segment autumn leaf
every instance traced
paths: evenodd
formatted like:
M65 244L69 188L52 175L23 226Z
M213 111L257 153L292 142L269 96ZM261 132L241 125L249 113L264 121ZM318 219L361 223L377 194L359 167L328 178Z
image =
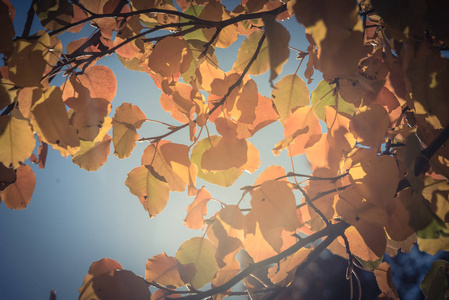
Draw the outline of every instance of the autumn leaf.
M382 143L389 125L389 118L387 113L383 107L379 105L368 105L360 108L356 113L351 120L349 129L354 135L358 142L366 146L372 147L376 147Z
M374 271L374 272L378 286L382 293L380 296L383 297L387 297L390 299L399 299L399 296L395 285L393 281L393 277L391 269L391 266L386 262L382 262Z
M374 262L378 260L384 254L386 247L386 237L385 232L383 228L377 227L367 222L360 220L357 227L351 226L344 232L349 242L349 246L351 250L352 254L366 262ZM339 237L339 242L344 245L344 243Z
M265 182L271 180L275 180L286 175L285 169L281 166L276 165L272 165L272 166L267 167L258 177L255 182L254 185L260 185ZM287 181L287 177L280 180L282 180Z
M116 113L113 120L113 134L114 154L121 159L125 158L131 155L131 153L136 145L136 141L138 140L139 136L136 132L146 120L145 114L141 111L139 107L128 103L124 103L116 109Z
M255 263L273 256L278 254L268 242L262 233L258 222L254 220L254 214L250 212L250 213L245 216L246 222L246 229L245 233L244 248L248 253L254 261Z
M389 203L396 193L399 180L399 171L394 157L383 155L381 156L370 157L359 162L349 169L349 177L357 192L370 203L383 207Z
M15 35L15 32L12 19L9 15L9 10L7 5L3 2L1 2L0 5L0 28L4 28L3 29L0 34L0 53L4 53L9 51L12 49L13 45L13 39Z
M278 155L280 150L282 150L288 147L289 151L289 155L291 157L305 153L305 148L311 146L318 139L314 139L311 144L309 141L313 135L321 135L321 128L317 116L313 113L312 106L307 106L303 107L300 107L293 112L285 121L284 140L277 143L273 151L274 155Z
M175 256L181 264L193 264L196 269L196 274L190 282L192 286L196 289L203 287L206 283L210 282L218 270L217 261L216 263L215 256L216 248L214 244L207 239L199 237L194 237L184 242L180 247Z
M205 138L197 142L192 151L191 156L191 162L198 167L198 172L197 176L211 183L219 185L225 187L231 186L235 181L243 172L243 170L241 170L236 167L232 167L228 169L220 171L208 172L203 171L202 164L202 159L203 155L206 151L212 147L212 145L218 143L221 139L219 136L213 135L208 138Z
M262 231L266 228L282 227L289 231L294 231L300 226L296 213L296 204L295 197L287 182L283 181L270 180L262 183L260 187L252 193L251 203L252 209L256 219L259 223Z
M237 58L232 68L234 71L241 72L244 70L251 60L257 48L259 42L264 35L263 31L259 30L254 32L248 36L245 41L243 41L241 46L238 51ZM268 42L264 39L262 46L256 59L249 69L247 74L252 75L257 75L265 73L269 68Z
M5 116L0 116L0 143L2 146L0 149L0 161L4 166L9 167L18 168L22 162L24 162L31 155L35 145L35 138L28 121L15 118L11 116L3 115Z
M169 199L169 187L164 177L155 172L152 166L148 165L143 165L134 169L129 173L125 183L129 188L131 193L137 196L143 205L144 209L148 211L151 218L160 213L165 207Z
M70 151L70 149L79 147L80 143L74 128L70 125L66 108L62 100L62 92L60 88L56 87L51 87L42 94L42 96L31 108L34 118L31 122L32 126L42 140L59 150L58 147L69 150L68 154L72 154L77 151ZM66 156L62 151L62 155Z
M145 279L148 281L157 283L165 286L176 287L180 287L191 281L196 272L193 265L183 265L174 257L168 257L165 252L155 256L148 260L146 264Z
M432 268L428 272L421 283L420 286L424 295L425 295L426 299L441 299L445 298L448 292L449 288L449 281L447 277L449 266L448 262L444 260L437 260L432 263Z
M151 165L157 173L164 177L168 184L170 191L184 191L187 184L189 184L192 179L195 184L196 168L193 167L189 159L189 148L185 145L173 143L161 139L157 145L157 150L154 144L146 147L142 156L141 161L142 165Z
M285 125L285 121L296 108L306 106L309 104L309 91L304 81L300 77L295 74L291 74L285 76L275 84L271 96L271 98L276 106L277 112L279 113L280 119L281 124Z
M44 33L34 40L29 40L21 39L14 41L14 44L12 53L8 60L9 78L14 82L16 86L23 87L29 87L33 86L42 87L41 81L45 71L56 64L62 51L62 43L55 37L50 37L48 33Z
M157 43L148 58L148 65L151 70L165 77L169 77L177 73L184 73L188 68L192 59L192 55L189 47L187 43L184 39L175 37L166 37Z
M343 114L347 116L352 116L356 111L356 107L351 103L346 102L340 95L338 92L338 88L332 84L327 82L323 79L317 86L315 90L311 93L311 105L312 103L314 113L322 120L325 121L325 108L328 106L333 106L338 112Z
M199 191L193 202L187 208L187 216L185 220L184 219L184 224L188 227L192 229L199 229L203 227L205 223L204 218L207 212L207 204L212 198L209 192L203 187Z
M284 260L283 260L277 265L270 267L268 271L268 277L273 284L278 284L286 280L282 285L288 285L294 278L294 272L297 267L305 260L313 249L313 247L309 248L303 248L297 251L293 254L289 256Z
M36 177L30 166L26 165L20 165L16 171L16 178L15 182L7 186L4 190L0 191L0 195L4 202L7 207L11 209L25 209L30 202L33 193L35 188L36 182Z
M267 39L268 47L268 51L270 66L270 84L281 73L283 65L288 61L290 51L288 47L289 45L290 36L287 30L279 23L275 21L275 15L264 15L262 19L264 23L264 29Z
M103 140L94 142L86 141L80 141L80 150L73 155L72 161L83 169L90 171L95 171L105 164L108 156L110 152L110 144L112 139L109 135L105 135Z
M342 114L337 112L334 107L330 106L325 106L325 120L327 125L328 131L327 137L330 147L338 151L346 153L350 152L356 143L356 139L349 129L350 119Z

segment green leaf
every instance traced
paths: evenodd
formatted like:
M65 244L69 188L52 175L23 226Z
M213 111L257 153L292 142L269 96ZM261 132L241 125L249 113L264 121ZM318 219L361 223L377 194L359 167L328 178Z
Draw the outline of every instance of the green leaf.
M284 125L285 120L292 112L296 108L305 106L309 104L310 94L305 82L296 74L291 74L285 76L277 82L272 91L271 98L275 105L278 113L280 117L280 122Z
M264 33L263 31L255 31L247 37L245 41L243 41L241 46L238 52L237 58L232 68L234 71L241 72L244 70L251 60L254 54L259 42L262 37ZM259 75L265 73L269 69L268 44L266 39L265 39L257 57L249 69L247 75Z
M317 86L315 90L311 93L311 104L315 113L321 120L325 121L325 106L332 106L340 113L351 116L356 112L356 107L352 104L345 101L340 95L335 85L322 80Z
M427 273L420 286L427 300L433 300L446 299L449 295L449 262L442 260L438 260L433 262L431 270Z
M216 246L212 242L205 238L199 237L195 237L184 242L176 253L175 257L183 264L193 263L197 271L196 274L191 281L192 286L196 289L199 289L212 280L218 270L218 266L215 258Z

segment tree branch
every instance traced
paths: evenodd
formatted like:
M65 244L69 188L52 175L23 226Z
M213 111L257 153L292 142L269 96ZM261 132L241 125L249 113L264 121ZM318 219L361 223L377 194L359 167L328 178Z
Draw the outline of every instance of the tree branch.
M344 222L340 222L336 224L331 224L322 230L300 240L292 246L276 255L256 263L250 265L230 280L224 284L203 292L199 291L197 295L184 296L183 299L190 300L199 300L214 295L224 293L233 286L258 269L271 264L276 263L285 258L293 254L305 246L316 241L321 238L327 236L327 238L322 242L311 252L307 258L298 268L300 270L304 269L307 265L309 263L325 249L339 236L344 233L344 232L350 225Z

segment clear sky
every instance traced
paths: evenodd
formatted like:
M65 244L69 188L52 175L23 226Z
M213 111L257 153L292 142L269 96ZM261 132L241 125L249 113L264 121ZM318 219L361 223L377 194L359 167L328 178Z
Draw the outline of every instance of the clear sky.
M0 204L0 299L48 299L51 289L56 290L58 299L76 299L81 285L91 263L104 257L115 259L126 269L144 277L146 259L163 252L173 256L182 242L193 236L203 235L201 230L190 230L183 225L187 205L194 201L185 193L171 193L169 202L164 211L151 220L142 207L137 197L131 194L124 183L128 172L140 165L140 157L147 143L137 144L131 157L121 160L114 156L112 147L108 161L99 171L89 172L81 169L68 158L61 157L59 152L49 149L45 170L32 166L37 178L37 184L31 203L25 210L15 211ZM123 67L116 57L112 55L98 63L106 65L114 71L118 82L117 94L113 102L111 117L123 101L138 105L148 118L175 123L160 107L159 101L160 93L147 73L133 72ZM253 183L259 173L271 164L278 164L290 171L291 165L284 150L279 157L272 156L271 148L283 138L281 126L278 122L257 133L251 141L260 150L262 165L254 175L246 173L229 189L220 188L199 180L197 187L206 186L214 197L226 203L233 204L237 203L241 195L240 187ZM290 31L293 47L306 51L304 31L294 19L283 23ZM20 36L31 0L11 0L16 9L16 34ZM227 49L217 49L220 65L224 71L229 71L237 55L238 43ZM143 138L164 132L162 126L148 122L139 132ZM271 91L267 74L255 77L261 94L270 98ZM299 63L295 58L296 53L292 50L290 61L284 66L283 75L294 73ZM309 172L306 160L301 156L294 159L296 172ZM186 142L187 130L170 137L173 142ZM314 82L309 86L310 92L322 78L316 73ZM76 39L77 35L70 34L62 36L64 41ZM208 209L213 213L220 207L212 202ZM31 33L40 29L39 23L35 22ZM87 24L83 32L92 31ZM249 206L249 196L244 203ZM302 77L304 65L299 73Z

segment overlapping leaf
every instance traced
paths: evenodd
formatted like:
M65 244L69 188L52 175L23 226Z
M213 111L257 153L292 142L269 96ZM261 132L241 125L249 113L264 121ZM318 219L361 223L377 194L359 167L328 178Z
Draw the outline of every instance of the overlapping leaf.
M116 113L113 120L113 142L115 151L114 152L115 155L122 159L130 156L134 148L139 137L138 133L136 132L141 126L145 122L146 118L145 114L136 106L129 103L124 103L116 109Z
M15 182L7 186L4 190L0 191L1 197L7 207L11 209L25 209L30 202L33 193L35 188L36 182L36 177L30 166L26 165L22 165L16 169L16 178Z

